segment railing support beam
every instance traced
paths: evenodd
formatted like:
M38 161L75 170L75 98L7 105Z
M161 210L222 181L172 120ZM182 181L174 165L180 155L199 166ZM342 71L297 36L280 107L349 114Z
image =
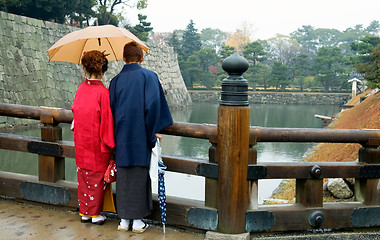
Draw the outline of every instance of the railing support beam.
M42 155L38 155L38 177L39 181L51 182L55 183L59 180L65 180L65 159L62 157L57 157ZM48 116L42 115L40 121L45 125L41 129L41 140L43 141L54 142L62 140L62 130L55 121L52 116Z
M380 205L380 191L378 188L379 182L379 178L366 178L366 176L360 176L363 178L356 179L355 184L355 197L358 201L362 201L366 205ZM359 162L370 164L380 164L380 148L360 148L359 151Z

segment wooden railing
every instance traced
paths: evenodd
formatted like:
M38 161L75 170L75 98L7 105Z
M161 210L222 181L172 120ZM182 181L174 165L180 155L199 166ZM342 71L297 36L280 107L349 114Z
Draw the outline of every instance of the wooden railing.
M205 192L205 202L172 197L168 197L167 212L168 224L229 233L250 232L270 232L312 229L344 229L380 227L380 192L378 188L380 173L380 130L319 129L294 129L251 127L247 130L248 143L247 152L247 164L241 164L239 158L246 155L243 150L231 153L219 147L234 146L235 139L221 139L230 133L221 132L220 126L214 125L176 122L162 131L163 134L195 138L208 139L210 143L209 158L204 160L193 159L185 156L181 157L162 156L169 171L206 177ZM39 120L43 124L40 137L21 136L12 134L0 133L0 149L33 153L38 154L38 177L34 176L4 172L0 172L0 195L71 208L77 208L77 183L65 181L65 158L75 158L74 142L62 141L62 131L58 123L71 123L73 115L69 110L6 104L0 104L0 115L4 116ZM253 146L258 142L303 142L358 143L363 146L358 153L359 162L301 163L257 163L257 153ZM296 179L296 203L280 205L259 205L257 197L258 179ZM343 203L323 203L323 178L355 178L355 202ZM148 218L159 221L160 217L158 203L154 200L154 211ZM229 223L233 228L225 227Z

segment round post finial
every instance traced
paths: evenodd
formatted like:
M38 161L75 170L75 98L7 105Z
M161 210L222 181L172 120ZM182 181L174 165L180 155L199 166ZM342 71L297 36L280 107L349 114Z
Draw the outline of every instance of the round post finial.
M222 64L222 68L227 72L229 76L222 81L222 85L221 98L220 105L237 106L249 106L248 99L248 84L247 80L242 77L242 74L248 69L249 65L247 60L239 55L236 51L234 54L230 56L223 60Z

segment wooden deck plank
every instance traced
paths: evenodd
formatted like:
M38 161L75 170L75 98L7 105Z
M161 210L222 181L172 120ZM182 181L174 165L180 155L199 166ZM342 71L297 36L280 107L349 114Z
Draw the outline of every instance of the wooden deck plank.
M164 235L161 226L151 225L146 232L142 234L135 234L130 231L126 232L117 231L118 220L113 218L109 218L104 225L99 226L89 223L81 223L80 218L77 212L50 208L46 206L39 206L26 203L21 203L6 199L0 199L0 239L28 240L67 239L102 239L107 240L116 239L133 239L138 240L143 239L164 240L177 239L190 240L204 239L204 234L180 230L170 227L166 227L166 234Z

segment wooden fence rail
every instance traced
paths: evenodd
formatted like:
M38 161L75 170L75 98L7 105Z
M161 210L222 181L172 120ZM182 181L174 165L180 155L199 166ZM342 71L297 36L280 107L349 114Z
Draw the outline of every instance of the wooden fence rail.
M294 129L249 127L249 148L248 163L245 168L246 174L246 206L240 206L243 210L245 224L244 231L257 232L285 231L324 228L332 229L347 228L380 227L380 192L377 188L380 176L380 130L320 129ZM0 149L34 153L39 155L39 170L38 177L4 172L0 172L0 194L21 199L77 209L77 184L64 180L64 158L75 158L74 143L62 140L59 123L71 123L73 114L69 110L0 103L0 116L25 118L38 120L45 125L41 129L41 137L22 136L0 132ZM209 159L200 160L182 156L162 156L169 171L206 177L205 201L199 201L169 197L167 210L168 224L190 227L206 230L220 231L221 208L225 207L220 200L224 193L220 185L222 170L219 163L218 146L220 142L217 125L176 122L162 131L163 134L204 139L208 139L210 143ZM258 142L303 142L358 143L363 146L358 153L359 162L331 163L316 162L312 163L263 163L257 164L256 151L253 147ZM296 179L296 204L266 206L257 204L257 188L259 179ZM323 178L356 178L355 201L348 203L323 203ZM160 217L158 203L154 200L154 210L150 218L157 221Z

